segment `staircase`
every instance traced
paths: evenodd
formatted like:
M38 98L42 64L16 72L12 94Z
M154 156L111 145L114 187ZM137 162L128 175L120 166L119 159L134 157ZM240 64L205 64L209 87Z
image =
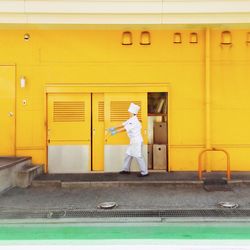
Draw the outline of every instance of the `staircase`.
M25 188L31 185L33 179L37 176L41 174L43 174L43 165L26 165L21 170L17 172L16 177L16 186L18 187Z
M0 157L0 192L2 192L14 187L18 187L25 188L31 185L32 180L37 176L43 173L43 165L34 165L33 166L31 157Z

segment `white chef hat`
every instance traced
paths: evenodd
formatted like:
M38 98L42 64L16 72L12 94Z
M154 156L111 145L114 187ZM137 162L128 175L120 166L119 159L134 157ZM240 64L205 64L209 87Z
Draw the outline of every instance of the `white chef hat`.
M133 103L131 103L129 107L128 111L133 114L138 114L139 110L140 110L140 106L137 105Z

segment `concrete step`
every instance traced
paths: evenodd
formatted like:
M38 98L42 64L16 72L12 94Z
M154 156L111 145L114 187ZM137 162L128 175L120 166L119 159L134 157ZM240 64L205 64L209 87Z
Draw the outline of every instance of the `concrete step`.
M61 186L61 181L59 180L32 180L31 186L34 187L61 187L62 185Z
M16 177L16 186L18 187L25 188L31 185L33 179L37 176L43 174L44 170L44 165L27 165L22 168L22 169L17 172Z
M144 180L136 181L73 181L51 180L42 180L36 179L32 181L32 186L35 187L49 187L70 188L81 188L102 187L119 187L126 186L155 185L160 186L158 185L169 186L167 185L174 186L201 186L202 188L203 182L201 181L156 181L158 180L152 181L142 181Z
M17 173L25 167L23 166L31 165L32 163L32 158L29 156L25 156L23 157L0 157L0 193L4 192L16 186L16 173Z

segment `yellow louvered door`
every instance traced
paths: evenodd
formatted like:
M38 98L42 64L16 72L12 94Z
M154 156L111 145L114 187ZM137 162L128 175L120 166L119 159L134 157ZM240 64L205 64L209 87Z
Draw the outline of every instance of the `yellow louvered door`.
M131 102L132 102L140 106L141 108L138 114L138 118L142 124L142 133L144 144L147 144L147 93L105 93L105 127L106 129L110 127L116 126L121 124L125 121L131 117L128 111L129 106ZM129 140L125 132L114 136L106 136L105 140L105 144L116 145L124 145L129 144Z
M91 94L48 94L48 135L47 133L48 140L48 168L50 173L80 173L90 171L91 159Z
M92 170L95 171L103 171L104 169L104 96L103 94L95 93L97 94L92 94Z

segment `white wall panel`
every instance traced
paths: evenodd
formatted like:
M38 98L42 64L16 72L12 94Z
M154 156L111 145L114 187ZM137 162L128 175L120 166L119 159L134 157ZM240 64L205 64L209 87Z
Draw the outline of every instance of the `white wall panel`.
M205 0L201 1L164 1L163 3L163 7L162 12L165 13L205 13L238 13L236 12L241 13L249 12L250 10L250 1L226 1L228 2L222 1L208 1Z
M25 8L27 12L32 13L90 13L94 14L99 13L115 13L113 14L122 13L161 13L162 7L162 3L153 1L141 1L139 2L135 1L131 2L123 1L105 1L100 2L84 1L26 1Z
M229 13L227 14L195 14L197 15L191 14L164 14L162 17L162 24L243 24L241 23L249 24L250 22L250 13L248 14L249 13L235 14Z
M186 24L184 23L192 24L237 23L250 23L249 19L250 13L250 0L158 0L67 0L16 0L0 1L0 23L7 24L7 23L28 24Z
M20 12L24 12L25 10L25 4L23 0L8 0L6 1L0 0L0 12L2 12L9 13L9 12L13 13Z
M13 24L20 23L27 23L27 16L24 14L11 13L9 14L5 13L1 14L0 12L0 24L10 24L15 23Z
M145 19L145 15L116 15L118 14L106 15L102 14L96 15L85 14L85 15L74 14L68 15L62 15L50 14L52 15L47 14L43 15L39 14L37 15L31 14L27 16L27 23L30 24L160 24L161 22L161 17L158 15L147 15Z
M49 146L48 149L48 172L51 173L85 173L89 172L90 158L90 149L88 145L67 145L63 146Z

